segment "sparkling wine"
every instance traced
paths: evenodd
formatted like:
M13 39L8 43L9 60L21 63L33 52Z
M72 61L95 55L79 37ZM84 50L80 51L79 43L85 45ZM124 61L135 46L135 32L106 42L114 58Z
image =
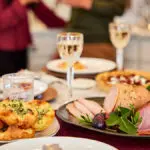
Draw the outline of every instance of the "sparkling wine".
M57 46L59 54L61 58L68 62L68 64L72 65L79 59L82 52L82 45L80 44L68 44L62 43L64 44L58 44L58 48Z
M110 23L109 28L110 36L110 40L111 38L112 43L116 49L116 61L118 70L122 70L124 67L124 57L123 54L124 56L123 52L124 54L123 50L127 45L130 39L130 26L128 24L120 23Z
M68 65L67 68L67 81L69 94L69 98L67 99L71 100L72 96L72 81L74 77L74 73L73 68L74 63L79 60L81 54L83 49L83 35L82 33L68 32L64 32L66 33L61 33L57 35L57 49L59 53L60 57L66 61Z
M110 37L112 42L115 47L119 49L123 49L128 43L130 38L130 34L126 31L120 31L112 30L111 32L111 36Z

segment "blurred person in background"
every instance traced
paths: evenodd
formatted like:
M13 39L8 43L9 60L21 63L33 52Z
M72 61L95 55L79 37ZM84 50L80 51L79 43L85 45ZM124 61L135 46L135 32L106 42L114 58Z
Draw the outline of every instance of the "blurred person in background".
M150 20L150 0L131 0L129 9L126 9L125 13L120 17L116 18L119 20L120 18L120 21L124 21L130 24L137 25L142 26L140 27L145 27L146 24L150 23L150 22L147 22Z
M71 19L66 29L66 31L71 32L80 32L84 34L84 40L85 44L83 54L86 53L85 56L96 57L103 57L97 49L101 48L100 43L109 43L109 46L111 50L112 48L111 44L110 46L109 31L108 29L109 23L113 21L114 16L117 16L122 15L126 7L127 1L125 0L57 0L61 3L64 3L69 5L73 8L72 9Z
M62 27L66 24L65 23L62 19L58 18L47 6L45 6L43 2L39 0L0 0L0 75L2 75L8 73L16 72L20 70L21 69L27 68L28 61L27 56L27 50L30 43L31 45L31 36L29 32L29 28L28 21L27 12L30 8L35 14L35 15L49 27Z

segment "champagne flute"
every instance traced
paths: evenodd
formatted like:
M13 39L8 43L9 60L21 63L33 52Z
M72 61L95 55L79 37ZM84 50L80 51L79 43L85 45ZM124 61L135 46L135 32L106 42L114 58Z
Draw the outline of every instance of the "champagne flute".
M57 35L57 49L61 58L67 62L67 83L69 91L69 99L73 98L72 97L72 81L74 77L74 73L73 66L76 61L78 61L82 53L83 49L83 34L74 32L64 32Z
M114 45L116 49L116 61L118 70L123 70L124 64L124 52L123 50L127 45L130 39L130 26L128 24L122 23L110 23L109 26L110 38L112 42L113 46Z

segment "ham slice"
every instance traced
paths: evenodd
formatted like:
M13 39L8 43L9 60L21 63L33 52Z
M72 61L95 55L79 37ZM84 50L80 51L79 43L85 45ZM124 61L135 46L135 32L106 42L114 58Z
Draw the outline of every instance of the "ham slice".
M90 118L94 118L94 115L89 111L91 110L87 110L89 109L84 106L84 105L77 101L76 102L75 100L74 105L81 113L85 115L89 115Z
M115 87L112 87L109 93L106 97L104 101L104 109L108 114L112 112L114 110L116 102L117 102L117 100L119 93L119 89L118 88L114 86Z
M104 108L108 114L112 112L114 110L119 106L127 108L129 108L131 104L137 109L141 108L141 107L150 101L150 93L147 89L142 86L136 86L124 84L119 84L111 88L110 92L106 98L105 97L104 104Z
M140 109L139 110L141 118L142 116L142 121L138 128L138 133L141 135L148 135L149 134L150 136L150 119L149 121L150 113L150 103L148 104L147 104L143 107Z
M105 110L97 103L96 102L83 99L79 99L78 101L82 104L91 112L95 115L101 112L105 112Z
M66 108L73 116L77 118L81 118L81 115L83 115L74 105L73 103L69 103L66 107Z

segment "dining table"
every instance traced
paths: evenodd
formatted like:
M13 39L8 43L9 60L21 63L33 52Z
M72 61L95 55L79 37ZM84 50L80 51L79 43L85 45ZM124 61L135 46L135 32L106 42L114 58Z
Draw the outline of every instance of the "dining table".
M148 138L140 138L126 137L122 137L114 135L103 134L95 131L93 131L83 128L70 124L67 123L63 121L57 116L57 118L60 124L60 129L56 136L64 136L86 138L101 141L116 147L119 150L150 150L150 139ZM83 56L86 57L95 57L100 55L100 57L105 58L111 60L115 60L115 51L113 47L109 44L104 44L96 45L98 44L93 44L85 47L84 53ZM101 91L98 90L100 89L89 89L91 90L84 91L74 90L76 98L77 97L86 96L86 94L90 94L87 96L88 98L91 93L91 97L105 96L105 94ZM59 101L63 103L63 99L61 97L65 95L63 94L66 92L61 91L65 89L62 87L60 94L56 100L57 102L52 102L52 106L57 106L55 107L57 110L61 104L57 101ZM46 70L44 71L50 75L54 75L52 76L60 77L64 79L65 76L61 75L63 74L60 75L57 73ZM86 47L88 49L94 50L94 54L93 55L89 54L92 52L88 51L90 50L86 51ZM58 102L59 104L59 106L57 105L58 106L54 105ZM57 88L61 86L57 86L54 88L59 89ZM95 74L93 78L94 80L95 76Z
M83 128L70 124L67 123L63 121L56 115L60 125L60 129L56 135L55 136L71 137L75 137L86 138L95 140L103 142L111 145L115 147L119 150L150 150L150 139L148 138L143 138L123 137L114 135L110 135L101 133L87 129ZM49 83L49 86L55 88L57 91L57 96L54 100L50 101L51 106L57 111L61 105L62 105L67 102L67 86L64 84L62 84L64 82L65 74L61 74L50 71L45 67L43 67L42 71L44 76L43 80L48 83L47 79L49 78L55 80L59 79L60 82L61 80L61 84L59 82L54 84ZM99 57L104 58L112 60L115 60L115 51L111 44L93 44L91 45L86 45L85 48L83 56L86 57ZM94 88L82 90L80 89L74 89L73 92L73 98L76 99L80 97L103 97L107 94L101 91L95 86ZM95 79L96 74L95 73L92 77L87 75L86 78ZM94 52L93 56L90 51L90 49ZM68 142L68 144L72 144L69 141ZM89 49L89 50L87 50L86 54L86 49Z

